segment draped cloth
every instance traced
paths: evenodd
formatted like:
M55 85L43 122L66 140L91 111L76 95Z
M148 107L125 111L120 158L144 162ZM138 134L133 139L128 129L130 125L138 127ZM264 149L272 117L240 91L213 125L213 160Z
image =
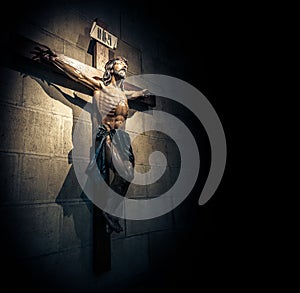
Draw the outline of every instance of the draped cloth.
M89 185L92 190L97 190L97 195L105 190L101 190L103 180L117 193L124 197L131 181L133 179L134 171L133 172L135 158L132 150L130 137L128 133L120 129L115 129L107 130L104 125L100 125L96 135L95 152L86 170L90 184ZM118 218L104 211L103 209L102 213L106 221L106 232L111 234L113 230L118 233L124 230L123 229L119 222ZM105 199L105 205L110 210L123 209L122 200L110 198ZM110 182L109 173L110 168L114 174L112 182ZM107 143L107 138L109 135L111 143Z
M118 174L122 177L129 181L133 180L133 170L135 158L132 149L131 142L129 134L121 129L112 129L108 131L104 125L100 125L97 132L96 137L96 146L95 153L90 162L88 166L86 171L89 176L93 178L96 182L101 179L100 175L107 183L109 179L109 168L112 168L113 172ZM111 140L111 145L107 145L107 136L109 136ZM107 153L109 150L110 154Z

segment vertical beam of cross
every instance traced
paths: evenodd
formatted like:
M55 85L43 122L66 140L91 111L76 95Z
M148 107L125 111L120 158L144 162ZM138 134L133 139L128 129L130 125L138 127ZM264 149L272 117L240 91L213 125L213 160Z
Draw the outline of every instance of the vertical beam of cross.
M100 273L111 270L111 235L106 232L106 223L102 214L101 210L95 205L93 205L93 256L94 270L96 273ZM94 45L93 52L94 56L93 57L94 62L93 66L98 69L102 71L104 70L105 63L109 60L109 49L100 43L96 42Z

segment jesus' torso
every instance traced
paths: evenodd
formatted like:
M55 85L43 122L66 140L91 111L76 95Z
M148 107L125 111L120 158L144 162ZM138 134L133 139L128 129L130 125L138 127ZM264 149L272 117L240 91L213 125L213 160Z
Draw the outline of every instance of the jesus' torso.
M103 124L111 129L116 129L120 128L124 129L125 125L125 122L127 118L129 109L128 105L128 101L124 91L120 88L110 84L106 86L104 84L101 89L94 91L94 103L97 111L100 115L97 116L98 124Z

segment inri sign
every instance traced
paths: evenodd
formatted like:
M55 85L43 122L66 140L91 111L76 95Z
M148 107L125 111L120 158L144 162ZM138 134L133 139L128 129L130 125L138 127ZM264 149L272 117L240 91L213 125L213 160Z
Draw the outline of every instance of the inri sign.
M107 46L112 49L115 49L117 46L117 41L118 41L117 37L113 35L98 25L97 25L95 21L94 21L92 25L92 27L90 31L90 36L96 40Z

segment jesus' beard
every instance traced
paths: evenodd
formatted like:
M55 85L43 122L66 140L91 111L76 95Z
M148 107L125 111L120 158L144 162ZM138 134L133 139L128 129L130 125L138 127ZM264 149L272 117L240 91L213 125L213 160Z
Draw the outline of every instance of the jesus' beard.
M114 75L119 78L124 79L126 78L126 70L122 69L118 71L116 71L115 70Z

